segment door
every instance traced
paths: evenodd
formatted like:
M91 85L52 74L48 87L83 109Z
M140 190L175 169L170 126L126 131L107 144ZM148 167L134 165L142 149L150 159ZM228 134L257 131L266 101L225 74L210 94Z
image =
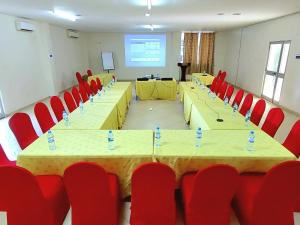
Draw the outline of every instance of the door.
M275 103L279 103L281 92L282 87L286 69L288 57L290 46L291 41L280 41L276 42L271 42L270 44L267 64L265 72L264 84L263 89L262 96L266 98L268 100Z
M3 108L1 96L1 91L0 94L0 119L5 117L5 114Z

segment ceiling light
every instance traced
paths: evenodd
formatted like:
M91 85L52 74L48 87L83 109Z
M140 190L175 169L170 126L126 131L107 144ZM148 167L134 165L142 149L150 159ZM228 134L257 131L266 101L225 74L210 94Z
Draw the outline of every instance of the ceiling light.
M234 13L231 15L237 16L241 15L241 13Z
M145 16L148 17L151 15L150 11L149 11L145 13Z
M151 0L147 0L147 5L149 12L151 10L152 6Z
M68 20L75 22L78 18L76 15L70 12L65 11L57 9L54 9L53 14L58 17Z
M154 26L152 25L150 25L150 30L153 31L154 30Z

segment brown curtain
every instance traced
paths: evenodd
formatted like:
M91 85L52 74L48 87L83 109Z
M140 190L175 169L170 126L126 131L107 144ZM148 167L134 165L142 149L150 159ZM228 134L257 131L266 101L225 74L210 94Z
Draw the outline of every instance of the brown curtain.
M197 60L197 54L199 50L198 47L198 33L185 33L184 36L184 60L183 58L184 63L191 63L191 65L187 70L187 74L192 74L190 73L198 72L199 68L199 66Z
M201 36L201 42L200 47L201 45L200 54L200 63L199 61L200 70L201 72L205 72L204 71L210 74L214 73L213 72L214 56L214 48L215 34L213 33L202 33Z

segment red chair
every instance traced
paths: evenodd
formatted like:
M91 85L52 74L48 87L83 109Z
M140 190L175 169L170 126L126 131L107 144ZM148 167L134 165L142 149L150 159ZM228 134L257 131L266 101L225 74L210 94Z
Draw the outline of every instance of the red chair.
M241 88L237 93L232 104L233 107L235 103L239 106L243 98L244 92Z
M64 177L64 181L68 196L69 197L72 210L72 225L94 225L96 224L119 225L119 209L120 205L119 192L119 185L117 175L109 174L100 166L92 163L77 163L72 165L65 170Z
M240 112L244 117L246 114L251 108L253 101L253 95L251 94L247 94L245 98L244 99L243 103L241 107Z
M297 157L299 157L300 155L300 120L298 120L293 126L291 130L285 140L283 144L283 146L289 150L291 152Z
M81 74L78 72L76 72L76 76L78 83L79 84L84 83L84 79L83 81Z
M75 87L73 87L72 90L72 94L74 99L77 106L78 107L81 100L81 99L78 89Z
M92 95L93 94L89 84L86 82L84 82L84 87L88 96Z
M224 82L227 75L226 71L224 71L220 74L219 79L223 82Z
M218 77L214 78L214 79L211 86L210 85L210 90L213 92L215 92L216 86L218 82L219 78Z
M64 94L64 99L68 109L70 113L74 111L77 107L75 102L71 94L70 93L66 91Z
M0 180L6 182L1 182L0 189L0 206L2 210L7 212L7 221L9 225L62 225L69 209L69 203L61 177L53 175L34 176L28 171L22 168L15 166L2 166L0 169Z
M85 88L83 84L80 84L79 87L79 92L81 96L82 101L85 102L88 100L88 95Z
M227 165L215 165L207 168L196 173L189 173L183 176L182 183L182 190L185 218L185 225L230 225L231 211L231 202L238 187L239 181L239 172L234 168Z
M176 225L176 213L175 192L176 182L175 178L175 174L171 168L166 165L158 163L147 163L142 165L135 169L132 176L132 187L131 208L130 225L146 225L150 224L161 225Z
M285 116L281 108L274 108L270 110L264 123L261 129L271 136L272 137L274 137L276 133L283 121Z
M0 143L0 166L16 166L16 161L11 161L7 158L6 154L3 149ZM1 202L0 204L1 206Z
M241 176L241 182L235 197L233 204L236 213L241 225L294 225L294 220L293 213L295 204L298 198L294 196L299 196L300 192L300 181L299 177L300 171L300 161L288 161L273 167L265 176L257 174L245 174Z
M93 75L91 69L88 69L87 71L87 75L90 76L92 76Z
M14 134L22 150L24 149L38 138L38 136L35 131L30 118L26 113L15 113L9 120L9 124L10 128Z
M228 84L226 83L228 82L223 82L223 83L220 88L219 93L219 98L222 100L224 100Z
M58 96L52 96L50 99L50 104L54 113L56 117L58 122L62 120L63 118L63 116L62 115L65 110L65 109L61 100Z
M40 102L38 102L34 107L34 111L35 115L43 133L44 133L51 129L55 124L48 108L44 103Z
M93 95L96 95L98 91L98 87L96 81L95 80L91 80L91 88Z
M100 91L102 90L102 85L100 80L97 76L96 80L97 86Z
M227 97L229 102L231 98L234 91L234 87L231 85L229 85L227 89L226 94L224 98L224 100L226 96Z
M265 100L261 99L256 103L256 104L251 114L251 119L250 117L251 122L258 126L264 113L266 107L266 103Z
M216 94L217 95L218 95L222 84L222 80L220 79L218 79L216 83L216 85L214 91Z
M219 70L217 76L217 78L221 78L220 77L222 73L222 70Z

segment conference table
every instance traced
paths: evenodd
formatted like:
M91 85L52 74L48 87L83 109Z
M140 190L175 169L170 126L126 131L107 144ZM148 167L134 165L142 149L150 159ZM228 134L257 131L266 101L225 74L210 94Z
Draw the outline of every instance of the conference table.
M201 83L207 86L211 85L212 84L215 77L212 75L205 73L192 73L192 80L197 80Z
M151 79L147 81L140 81L136 80L136 94L139 98L141 100L152 100L156 99L171 100L176 100L177 88L177 83L175 79L171 80L159 80Z
M130 195L131 176L134 169L140 164L153 161L153 131L142 130L138 131L132 130L117 130L113 131L115 141L113 150L108 150L107 135L107 131L99 130L53 130L56 145L56 149L52 151L48 149L47 134L43 135L19 154L16 164L30 171L35 175L63 175L66 168L71 165L77 162L93 162L102 166L108 172L116 174L120 181L121 193L123 197Z
M130 196L131 190L131 179L132 173L140 164L148 162L159 162L167 164L175 171L178 183L183 174L201 169L210 165L222 163L232 165L240 172L267 172L271 167L288 160L296 160L295 156L274 139L269 136L253 124L246 125L242 116L237 113L234 117L230 106L225 107L222 101L208 96L206 87L202 88L191 82L180 82L180 98L184 103L185 118L196 125L191 125L192 130L161 130L161 147L154 146L154 133L150 130L117 130L121 121L119 115L121 110L125 110L125 115L131 99L131 82L118 82L109 89L103 94L94 96L94 101L84 103L83 112L78 108L69 114L70 122L68 126L62 120L52 128L56 145L56 150L49 150L46 133L44 134L20 153L17 159L17 165L29 170L35 175L57 174L62 175L67 167L77 162L93 162L99 164L108 172L116 174L119 178L122 197ZM253 151L246 150L249 130L255 130L256 137ZM200 148L195 148L195 128L199 126L203 128L203 135ZM106 129L114 129L114 150L108 149L107 134ZM216 122L216 116L215 111L224 119L223 123Z
M91 80L95 80L96 82L96 78L99 78L101 82L102 85L106 86L112 79L115 74L113 73L99 73L101 74L97 74L90 76L88 76L88 82L90 85Z
M251 122L247 123L245 122L245 118L238 112L234 113L232 108L228 103L227 107L222 100L217 97L213 98L212 95L208 93L209 89L203 86L201 87L197 86L194 82L180 82L179 86L180 94L180 100L183 101L184 107L184 113L185 121L190 124L191 129L196 129L200 127L204 130L256 130L261 129L255 125ZM222 122L218 122L217 119L222 119Z
M181 176L188 172L197 171L211 165L218 164L227 164L235 167L240 172L266 172L274 166L285 161L292 160L296 160L296 157L275 140L269 136L264 132L260 130L255 131L256 138L254 146L254 151L249 151L246 149L249 131L245 130L211 130L203 131L203 136L201 140L200 148L195 147L195 143L196 130L161 130L161 146L157 148L154 145L154 157L156 161L169 165L176 172L177 181L180 181Z

